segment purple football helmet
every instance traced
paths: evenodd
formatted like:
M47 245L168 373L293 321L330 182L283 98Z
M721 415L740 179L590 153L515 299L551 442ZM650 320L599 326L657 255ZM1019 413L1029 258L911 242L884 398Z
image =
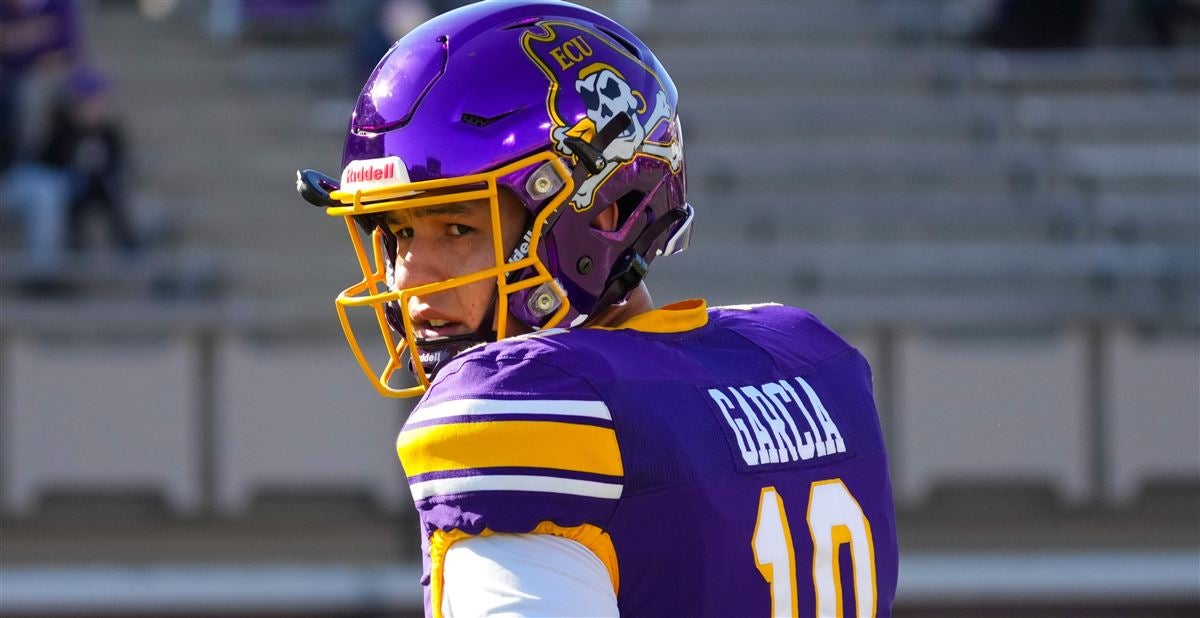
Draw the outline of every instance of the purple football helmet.
M685 199L685 168L675 86L652 52L623 26L589 9L561 2L481 2L443 14L409 33L388 51L365 84L355 106L345 143L341 181L308 170L299 173L298 188L305 199L346 220L365 278L339 295L338 306L345 331L359 362L383 395L419 395L445 359L475 343L505 337L504 318L510 315L534 330L583 325L607 307L622 300L639 284L652 258L687 248L693 212ZM396 258L382 213L466 199L486 199L495 211L503 191L528 209L528 226L518 247L489 270L417 288L397 289L391 276ZM477 333L449 341L417 340L406 300L484 279L496 281L497 297L492 317ZM344 315L346 306L373 306L391 359L381 374L371 370ZM619 214L616 231L603 231L591 225L596 216L615 203ZM392 373L407 364L421 384L404 390L390 386ZM500 230L495 229L493 242L500 247Z

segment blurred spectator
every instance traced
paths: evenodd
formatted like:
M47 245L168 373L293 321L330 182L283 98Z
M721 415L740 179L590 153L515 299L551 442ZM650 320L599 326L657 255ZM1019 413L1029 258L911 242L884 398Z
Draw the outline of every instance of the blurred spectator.
M4 145L0 152L0 213L7 218L20 219L24 227L28 269L34 278L50 272L57 266L63 247L64 220L70 197L70 182L65 172L31 159L32 145L39 141L50 93L60 91L66 67L78 59L80 46L75 3L69 0L0 0L0 139Z
M61 75L79 56L79 31L75 4L70 0L0 0L0 139L5 146L0 152L0 174L7 170L20 159L37 137L32 130L39 126L36 112L42 107L40 99L58 88Z
M127 214L124 186L127 164L123 135L113 116L106 79L96 70L83 68L72 73L67 93L55 108L48 138L40 158L47 166L67 172L70 183L69 215L67 219L68 247L77 251L85 247L88 220L92 214L102 214L105 218L112 241L125 253L133 253L139 246Z
M1037 49L1081 47L1087 43L1088 30L1095 8L1094 0L1001 0L997 4L990 23L986 24L979 36L985 46L1002 49Z
M1195 30L1200 21L1200 0L1139 0L1134 10L1144 22L1151 44L1161 48L1170 48L1180 44L1184 34L1188 29Z
M1195 31L1200 25L1200 0L994 0L981 5L952 4L955 13L967 13L966 7L984 6L990 15L975 36L983 46L1001 49L1054 49L1077 48L1091 44L1145 46L1149 44L1164 49L1195 42Z
M15 164L0 180L0 212L7 218L19 218L24 226L25 249L29 274L35 278L46 276L58 267L64 245L63 241L64 223L71 193L70 178L64 170L44 165L39 162L26 161Z

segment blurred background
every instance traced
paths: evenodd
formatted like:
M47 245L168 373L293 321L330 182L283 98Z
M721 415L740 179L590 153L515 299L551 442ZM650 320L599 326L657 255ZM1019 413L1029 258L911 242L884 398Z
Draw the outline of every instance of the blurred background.
M658 303L703 295L713 304L776 301L808 307L853 341L869 357L892 460L902 554L897 616L1194 616L1200 613L1200 4L1194 0L754 1L648 0L586 2L625 23L654 49L680 88L696 233L689 253L658 262L649 280ZM294 170L306 167L338 172L344 128L359 87L393 39L456 2L299 0L101 1L0 0L3 63L0 258L0 611L7 615L419 616L419 531L392 443L410 404L380 399L359 372L337 326L333 298L358 272L343 226L295 196Z

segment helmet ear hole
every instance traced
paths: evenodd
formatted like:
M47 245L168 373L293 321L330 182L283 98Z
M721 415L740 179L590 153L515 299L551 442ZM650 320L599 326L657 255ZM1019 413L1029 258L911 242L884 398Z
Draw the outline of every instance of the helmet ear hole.
M607 232L615 232L623 229L631 217L643 203L646 194L635 190L626 193L611 204L608 208L598 211L591 221L590 226L594 229ZM616 221L606 221L606 215L614 206L616 211Z

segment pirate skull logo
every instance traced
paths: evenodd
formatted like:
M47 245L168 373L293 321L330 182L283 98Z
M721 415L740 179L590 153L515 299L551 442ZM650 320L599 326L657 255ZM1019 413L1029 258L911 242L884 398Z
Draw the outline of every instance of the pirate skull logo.
M628 84L608 68L575 82L575 87L587 107L586 115L594 124L598 133L602 131L615 116L622 112L626 113L630 119L635 119L630 125L613 143L623 143L620 149L624 159L631 158L637 146L644 137L643 127L636 121L636 113L641 103Z
M638 117L639 110L644 111L645 103L641 93L634 91L620 75L607 67L595 72L580 72L586 76L575 81L575 90L581 97L586 107L586 118L571 127L556 127L553 132L556 149L564 154L573 154L565 142L568 136L590 133L594 135L602 133L607 125L621 113L627 114L631 121L628 127L603 148L603 165L599 171L582 182L570 203L578 210L584 210L591 206L596 189L622 164L632 160L637 153L642 152L667 160L677 172L682 156L675 144L659 144L647 142L646 138L660 122L671 119L671 111L664 92L657 92L654 108L644 120Z

